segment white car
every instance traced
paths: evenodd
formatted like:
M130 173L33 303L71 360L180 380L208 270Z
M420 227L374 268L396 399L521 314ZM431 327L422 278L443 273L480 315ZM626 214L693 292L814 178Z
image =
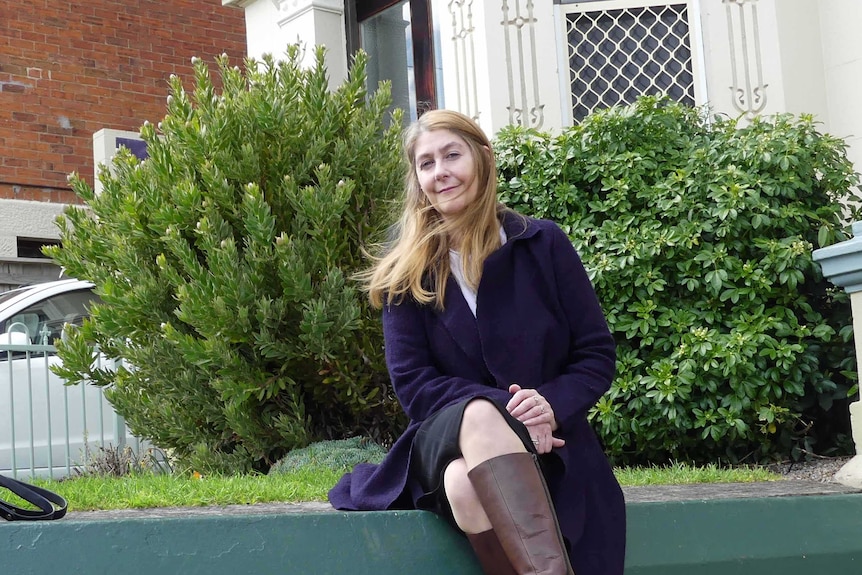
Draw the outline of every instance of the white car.
M104 397L101 389L92 385L68 386L48 368L60 361L53 346L63 334L64 325L80 323L87 316L90 304L98 299L91 283L70 279L39 284L0 293L0 473L29 476L64 476L85 463L86 445L92 453L100 446L108 448L126 444L138 446L138 440L129 433L124 423ZM109 368L113 363L100 354L93 359Z

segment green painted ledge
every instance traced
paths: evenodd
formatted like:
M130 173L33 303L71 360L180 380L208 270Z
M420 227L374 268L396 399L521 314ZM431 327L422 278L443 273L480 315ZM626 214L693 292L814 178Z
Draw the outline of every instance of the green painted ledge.
M204 575L283 574L420 575L427 574L480 575L467 543L432 514L417 511L353 513L329 511L251 514L241 512L199 515L191 510L168 517L129 517L117 519L77 519L74 514L58 522L0 524L0 572L4 575L199 574ZM862 572L862 493L800 496L628 503L628 545L625 575L728 575L790 575L849 574Z
M626 562L626 575L650 575L666 574L727 575L813 575L862 573L862 494L811 496L647 503L628 505L628 542Z

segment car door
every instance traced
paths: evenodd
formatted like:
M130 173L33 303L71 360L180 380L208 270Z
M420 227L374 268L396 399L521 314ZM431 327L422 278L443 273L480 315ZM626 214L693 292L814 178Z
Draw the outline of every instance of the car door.
M124 425L117 425L116 415L100 389L89 385L67 386L49 368L60 361L54 346L68 324L79 325L88 314L91 303L98 300L90 287L74 287L67 284L43 289L34 288L33 293L22 305L26 306L11 312L4 318L0 318L0 333L7 334L11 342L28 344L9 352L0 352L0 470L10 469L27 470L36 475L51 475L56 471L61 474L67 473L74 462L83 461L86 444L112 442L116 445L119 436L126 433ZM96 361L105 361L104 357L97 357Z

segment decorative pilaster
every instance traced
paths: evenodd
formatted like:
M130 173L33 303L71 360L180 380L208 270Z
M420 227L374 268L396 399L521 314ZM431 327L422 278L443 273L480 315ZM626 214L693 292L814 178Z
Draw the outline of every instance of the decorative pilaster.
M102 128L93 134L94 182L94 190L97 195L101 193L103 186L98 176L103 165L111 169L112 161L120 146L125 146L136 156L140 159L146 158L146 145L137 132Z
M536 32L537 20L534 13L534 1L528 0L523 4L518 0L513 1L513 10L508 0L503 0L502 5L503 19L501 23L504 29L506 61L508 76L509 110L509 124L542 129L544 121L544 105L540 102L540 98L536 41Z
M732 84L730 88L732 95L731 101L734 108L750 120L765 109L767 101L766 84L763 77L762 52L760 42L761 33L758 20L758 0L721 0L725 3L730 54Z
M475 120L479 120L479 103L477 85L477 58L475 44L475 31L473 19L473 0L451 0L448 5L449 14L451 18L451 40L454 57L452 62L453 72L448 75L448 79L454 82L455 108Z

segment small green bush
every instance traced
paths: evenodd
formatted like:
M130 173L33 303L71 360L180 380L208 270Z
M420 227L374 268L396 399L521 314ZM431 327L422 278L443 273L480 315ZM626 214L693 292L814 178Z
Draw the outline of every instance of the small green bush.
M330 92L321 48L312 67L304 67L300 47L290 46L283 60L246 61L244 71L219 58L215 81L203 61L195 62L194 91L187 93L180 78L172 77L166 115L157 127L146 123L141 130L150 157L141 163L125 150L117 154L110 171L99 174L104 190L98 195L78 176L71 177L73 190L86 202L86 208L70 207L59 220L63 247L47 251L70 275L94 282L104 303L93 307L91 319L58 348L65 365L59 374L71 380L88 380L107 388L106 395L134 432L173 452L182 467L213 473L266 469L291 449L319 440L363 433L385 439L396 433L401 423L385 369L379 318L349 278L364 265L362 246L383 234L392 200L401 189L400 112L388 119L389 89L384 85L372 95L366 92L365 54L357 55L348 81ZM91 343L133 368L108 371L91 366Z
M811 249L846 239L843 221L859 216L858 181L841 140L819 133L811 116L762 118L745 127L660 98L644 97L632 106L597 112L557 137L516 128L504 130L496 139L502 198L511 206L527 214L557 220L570 235L591 276L618 345L618 374L610 390L590 414L605 444L619 462L752 460L840 448L847 418L846 399L856 377L848 297L823 279Z
M349 471L356 465L360 463L380 463L386 455L386 449L366 437L355 437L347 439L316 442L302 448L296 449L290 452L270 469L269 473L290 473L303 468L323 468L343 471Z

